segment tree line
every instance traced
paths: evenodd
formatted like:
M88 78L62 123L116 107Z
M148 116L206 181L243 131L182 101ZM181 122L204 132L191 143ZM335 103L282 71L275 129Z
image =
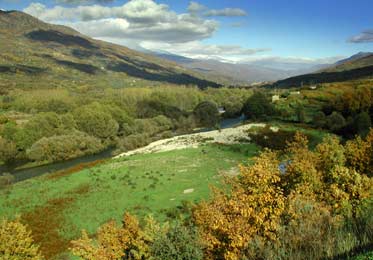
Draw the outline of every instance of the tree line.
M28 160L40 162L50 162L66 160L84 155L97 153L109 147L115 147L121 150L129 150L145 145L153 140L179 133L185 133L198 126L215 126L219 120L218 107L224 107L226 111L225 116L232 117L239 115L246 100L253 92L249 90L220 88L201 90L197 88L180 88L170 87L148 88L105 89L101 90L81 87L80 89L69 90L63 89L22 91L16 90L1 97L0 102L0 107L3 111L0 115L0 161L7 162Z

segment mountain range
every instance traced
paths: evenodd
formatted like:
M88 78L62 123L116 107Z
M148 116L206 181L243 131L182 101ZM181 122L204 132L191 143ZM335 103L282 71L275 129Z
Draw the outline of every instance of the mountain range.
M373 78L373 53L370 52L362 53L361 52L346 59L341 60L330 66L314 73L306 74L288 78L283 80L280 80L269 86L273 87L286 88L295 87L299 87L303 85L314 85L320 83L339 82L364 78Z
M34 17L19 11L0 11L0 40L1 44L0 61L0 90L8 89L14 87L61 87L86 86L109 87L142 86L155 86L163 84L184 85L194 85L202 88L207 87L218 87L224 85L234 85L247 86L255 83L272 82L278 81L277 85L302 84L302 82L326 82L337 79L346 79L370 75L369 66L373 66L373 52L358 53L349 58L341 60L333 64L323 64L265 59L241 63L230 63L212 59L206 60L189 58L165 52L137 51L118 45L93 39L65 26L48 24L41 21Z
M175 62L184 67L214 78L221 82L230 82L230 84L243 85L266 82L271 82L302 74L311 73L330 66L333 64L318 64L303 62L289 62L270 60L260 60L243 63L233 63L210 59L206 60L200 59L194 59L165 52L152 52L153 55Z

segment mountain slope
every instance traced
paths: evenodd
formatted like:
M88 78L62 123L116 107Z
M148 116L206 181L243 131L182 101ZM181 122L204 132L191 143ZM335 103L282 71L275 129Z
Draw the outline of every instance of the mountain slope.
M4 88L15 87L32 87L85 86L119 87L135 85L140 86L167 84L176 84L218 87L217 83L205 79L197 73L186 69L172 62L156 57L131 50L125 47L89 38L70 28L64 26L47 24L27 14L16 11L0 12L0 40L1 44L0 61L0 87Z
M271 87L283 88L300 87L303 85L311 85L321 83L341 82L346 81L359 79L364 78L373 78L373 66L367 66L363 67L349 70L329 72L324 72L309 74L302 75L293 77L278 81L271 85Z
M355 69L361 68L369 66L373 66L373 52L360 52L346 59L341 60L337 62L332 66L321 71L322 72L338 72Z
M280 80L269 86L273 87L284 88L299 87L303 85L311 85L320 83L341 82L350 80L354 80L364 78L373 78L373 53L365 53L361 52L346 59L337 62L332 66L328 68L321 70L315 73L306 74L288 78L283 80Z

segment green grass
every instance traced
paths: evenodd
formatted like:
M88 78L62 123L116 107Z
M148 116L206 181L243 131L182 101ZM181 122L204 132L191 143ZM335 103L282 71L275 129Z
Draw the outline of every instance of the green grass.
M369 251L371 252L367 252L356 256L351 258L353 260L373 260L373 251Z
M258 149L254 144L222 145L209 144L194 148L152 154L134 155L129 157L112 160L107 163L92 168L62 176L45 175L18 183L0 193L0 217L12 218L17 214L31 214L31 220L29 224L33 230L43 229L38 232L47 232L48 228L56 229L63 240L70 240L77 237L82 229L86 229L90 234L94 234L99 226L113 218L120 221L125 211L141 216L151 214L159 220L165 220L167 210L174 209L185 201L196 202L209 197L209 185L219 185L222 171L229 170L241 163L248 163L248 159L256 155ZM187 189L194 189L194 192L187 194L182 193ZM36 218L48 223L34 223Z

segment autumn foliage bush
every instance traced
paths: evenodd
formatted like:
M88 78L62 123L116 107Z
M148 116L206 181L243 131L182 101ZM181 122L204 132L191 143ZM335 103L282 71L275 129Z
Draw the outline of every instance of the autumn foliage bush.
M373 228L371 220L365 213L373 208L368 206L372 199L373 183L371 177L372 143L373 129L365 140L358 138L344 145L335 137L328 136L314 151L309 150L307 138L297 132L292 143L288 144L285 156L269 150L264 151L251 166L241 166L241 175L228 181L229 193L226 188L220 189L215 188L213 198L209 201L201 203L194 211L194 219L206 248L205 253L206 259L319 259L336 256L347 252L355 247L360 247L373 240ZM280 171L280 162L286 162L285 171ZM356 228L363 223L364 228Z
M18 218L11 221L4 220L4 219L0 221L0 259L9 260L42 260L43 258L39 251L39 246L35 245L32 238L31 233L26 226L21 223Z
M81 238L72 242L72 252L83 259L195 259L228 260L251 259L317 259L334 258L346 255L352 250L366 246L373 242L373 206L372 151L373 131L372 129L365 139L359 137L344 144L335 136L328 136L313 150L309 150L307 137L299 133L295 133L294 140L286 146L285 152L265 150L248 166L240 166L240 176L226 178L226 185L213 189L213 194L210 200L199 203L192 211L192 229L187 229L188 225L169 226L160 224L151 219L145 220L145 225L141 226L136 218L126 213L121 227L114 222L109 222L99 229L95 241L84 232Z

